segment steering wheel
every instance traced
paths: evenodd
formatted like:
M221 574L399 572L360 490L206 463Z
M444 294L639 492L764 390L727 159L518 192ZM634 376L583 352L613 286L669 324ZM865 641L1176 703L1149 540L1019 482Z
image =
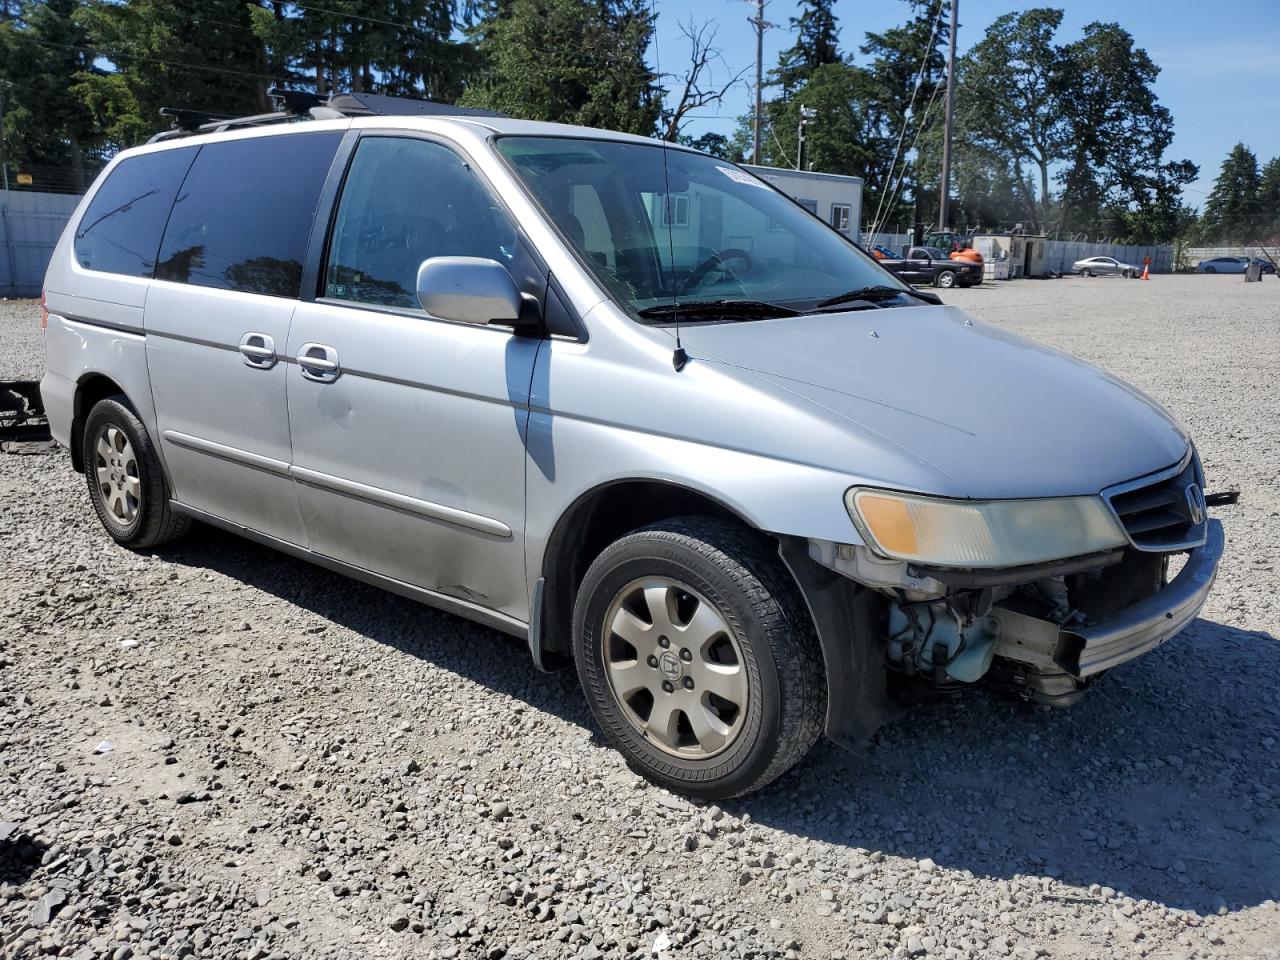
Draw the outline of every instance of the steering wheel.
M728 248L721 251L717 251L693 269L686 279L682 292L688 292L697 288L711 271L718 266L723 269L727 261L738 260L743 262L745 272L754 268L756 262L749 252L740 248ZM726 277L732 275L741 288L741 283L733 271L724 269Z

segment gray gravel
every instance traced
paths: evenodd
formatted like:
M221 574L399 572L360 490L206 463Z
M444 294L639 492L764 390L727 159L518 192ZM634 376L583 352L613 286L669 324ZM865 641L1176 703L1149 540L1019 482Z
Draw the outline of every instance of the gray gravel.
M1192 957L1280 957L1280 653L1275 540L1280 524L1280 282L1246 285L1230 277L1161 277L1148 283L1095 279L1008 283L944 295L980 317L1089 358L1139 385L1177 412L1197 435L1212 489L1241 488L1242 504L1221 510L1230 550L1203 618L1159 651L1115 671L1069 712L1028 711L978 692L914 709L856 756L828 745L762 795L719 808L689 805L642 782L599 740L571 675L539 676L512 640L204 528L160 554L135 555L114 546L93 522L82 482L63 456L0 456L0 943L4 957L541 957ZM39 375L36 306L0 302L0 376Z

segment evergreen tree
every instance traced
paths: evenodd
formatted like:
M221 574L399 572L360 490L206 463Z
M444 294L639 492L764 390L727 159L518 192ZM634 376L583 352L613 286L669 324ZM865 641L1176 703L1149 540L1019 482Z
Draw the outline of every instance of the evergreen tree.
M797 34L795 43L781 54L778 67L771 72L770 81L781 86L783 99L789 99L799 87L803 85L818 67L840 61L838 24L833 9L834 0L800 0L801 16L790 18L791 29Z
M476 81L460 100L467 105L489 108L521 118L582 124L651 136L662 105L656 77L644 59L653 34L653 17L645 0L505 0L490 7L489 16L478 25L479 48L484 64Z
M1264 242L1272 245L1280 243L1280 156L1272 159L1262 168L1258 191L1258 206L1260 229L1260 239Z
M77 80L95 72L94 55L87 32L76 19L81 0L30 0L20 6L12 3L0 16L0 94L4 99L4 131L8 164L32 173L36 186L83 189L94 174L102 148L93 115L77 89Z
M269 110L266 91L272 84L262 43L255 35L245 0L128 0L122 4L99 0L84 9L84 22L94 38L98 53L115 67L112 71L85 77L79 88L93 110L108 142L119 148L133 146L170 124L158 115L161 107L174 107L230 115L244 115Z
M1248 242L1255 239L1258 226L1260 178L1256 156L1242 142L1236 144L1224 162L1203 211L1203 237L1211 243Z

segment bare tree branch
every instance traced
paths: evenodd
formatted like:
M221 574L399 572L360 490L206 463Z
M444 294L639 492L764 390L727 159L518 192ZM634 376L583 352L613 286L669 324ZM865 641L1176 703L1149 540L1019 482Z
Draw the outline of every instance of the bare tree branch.
M691 16L687 23L680 23L680 32L690 43L690 59L683 76L675 74L663 74L681 84L679 96L674 106L663 110L664 140L676 141L689 114L700 108L720 103L735 86L742 82L748 68L744 68L722 84L716 84L712 75L717 64L727 67L721 49L714 45L719 26L713 21L704 21L697 25Z

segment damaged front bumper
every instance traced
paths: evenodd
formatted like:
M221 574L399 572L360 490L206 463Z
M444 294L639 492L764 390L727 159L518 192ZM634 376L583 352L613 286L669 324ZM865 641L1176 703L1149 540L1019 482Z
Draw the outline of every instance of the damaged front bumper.
M998 685L1012 685L1038 701L1065 704L1075 699L1088 681L1111 668L1150 651L1178 633L1198 614L1210 591L1224 547L1223 527L1218 520L1208 520L1206 542L1189 553L1186 563L1176 577L1157 592L1095 624L1066 627L998 605L990 610L997 637L994 668L990 679Z

